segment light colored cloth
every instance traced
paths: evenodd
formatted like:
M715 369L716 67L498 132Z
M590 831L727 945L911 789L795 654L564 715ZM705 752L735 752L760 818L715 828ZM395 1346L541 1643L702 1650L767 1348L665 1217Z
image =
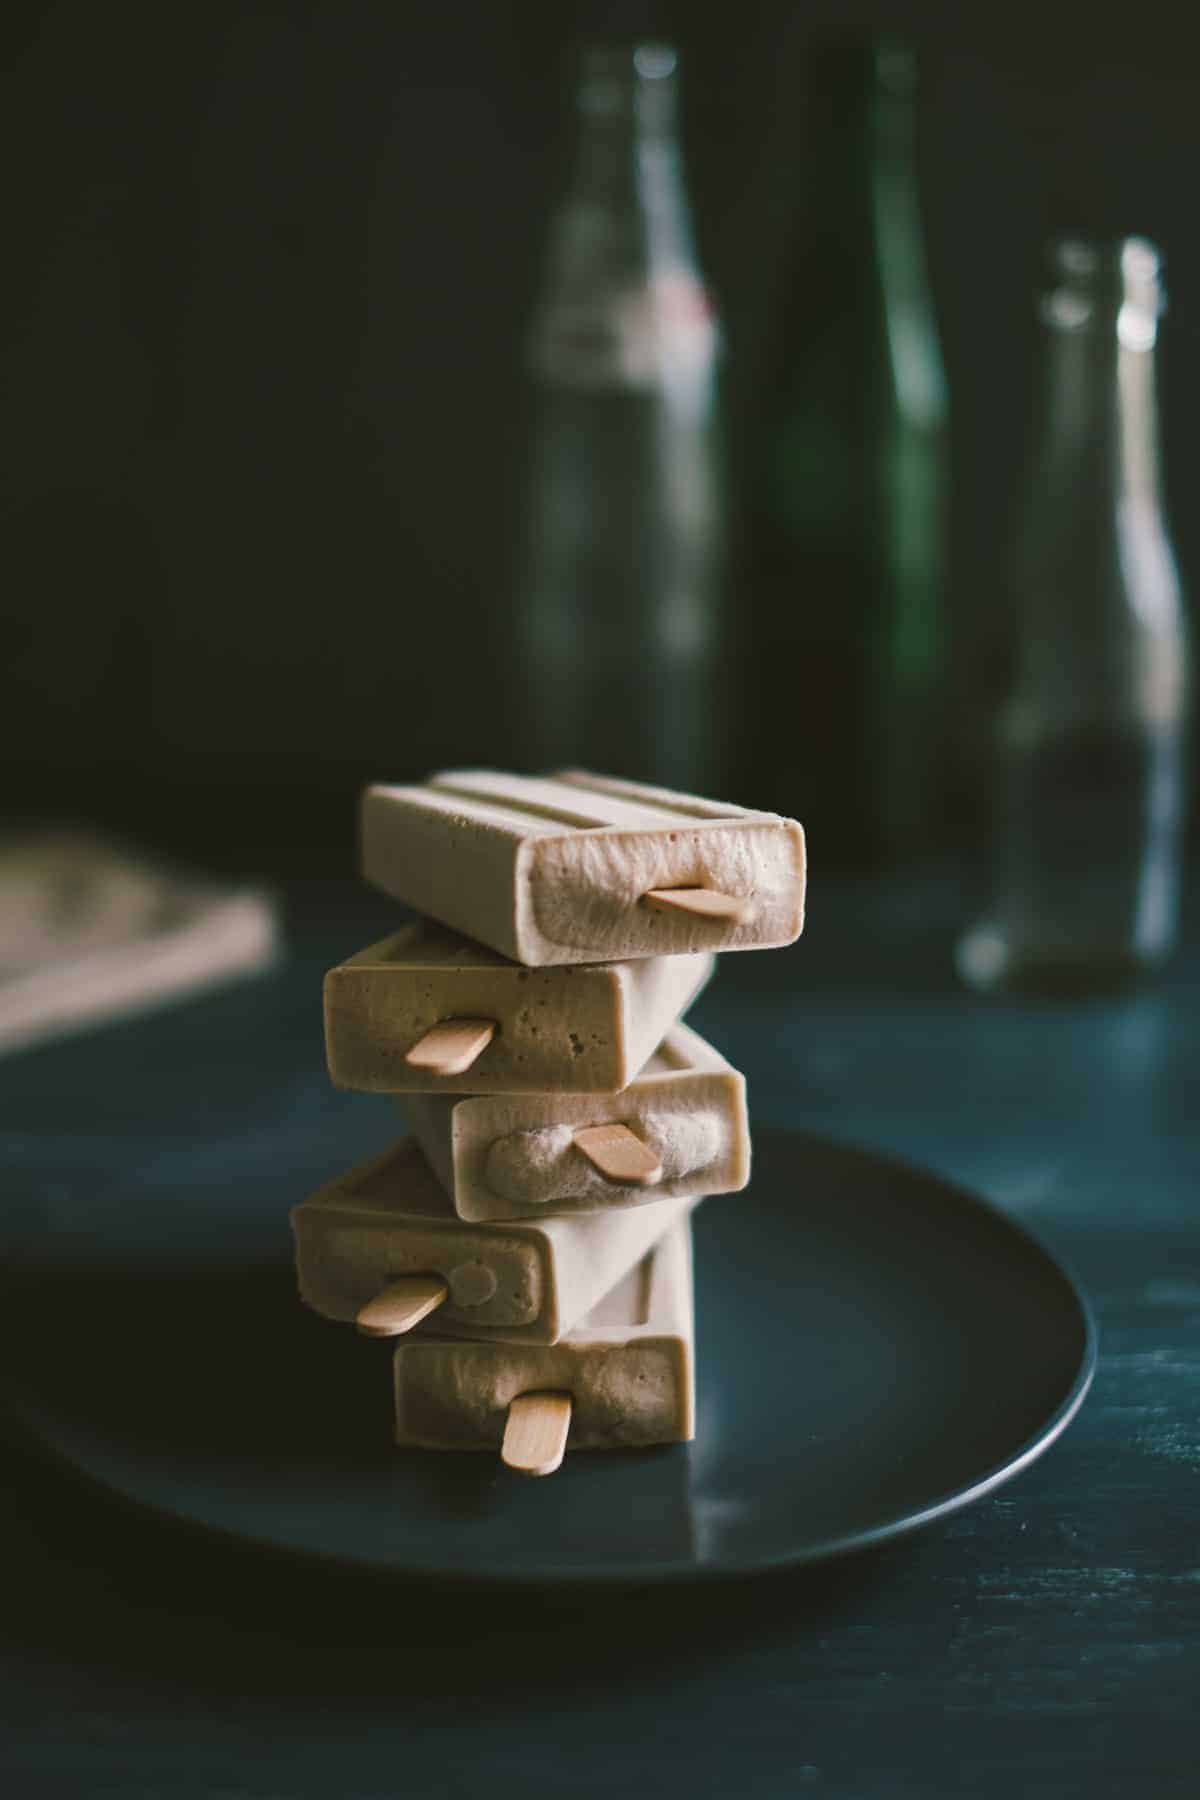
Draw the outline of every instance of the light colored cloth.
M0 842L0 1053L78 1030L269 965L278 951L277 909L268 894L193 879L130 850L81 831L49 830L28 838Z

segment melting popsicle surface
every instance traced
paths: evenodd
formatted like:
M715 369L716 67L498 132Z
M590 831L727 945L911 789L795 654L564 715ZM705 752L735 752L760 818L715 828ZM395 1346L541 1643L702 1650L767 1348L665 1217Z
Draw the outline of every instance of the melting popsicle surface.
M749 1179L750 1147L744 1078L699 1035L683 1024L673 1026L634 1082L617 1096L567 1094L403 1097L400 1107L462 1218L472 1220L532 1217L548 1213L575 1213L658 1203L661 1199L738 1191ZM622 1185L607 1179L580 1151L573 1140L577 1128L611 1122L624 1123L656 1153L663 1172L654 1186Z

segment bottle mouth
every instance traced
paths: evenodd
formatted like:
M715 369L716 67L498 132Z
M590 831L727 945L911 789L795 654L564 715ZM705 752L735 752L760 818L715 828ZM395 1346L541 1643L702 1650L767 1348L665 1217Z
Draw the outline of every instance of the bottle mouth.
M1047 250L1047 261L1051 274L1061 280L1117 291L1122 289L1156 287L1162 272L1163 258L1157 246L1146 237L1131 236L1107 240L1068 235L1051 240Z
M677 69L678 57L676 52L669 44L654 42L638 44L633 53L634 69L641 80L651 82L663 81L674 75Z
M619 43L592 43L584 45L578 54L580 104L585 113L599 118L633 114L656 116L656 110L670 106L679 55L669 43L633 40Z
M1058 330L1073 331L1093 325L1115 326L1122 347L1148 351L1155 343L1158 319L1166 309L1166 296L1162 281L1163 257L1157 246L1144 236L1130 236L1107 241L1072 235L1051 240L1046 257L1050 282L1042 296L1039 309L1043 322Z

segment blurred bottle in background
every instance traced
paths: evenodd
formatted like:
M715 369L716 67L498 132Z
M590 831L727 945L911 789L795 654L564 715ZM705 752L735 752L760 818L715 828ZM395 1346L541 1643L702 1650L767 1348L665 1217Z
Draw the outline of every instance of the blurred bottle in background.
M516 667L509 682L512 759L529 767L584 765L693 790L720 793L727 784L721 681L723 508L715 438L716 327L695 257L676 126L677 54L665 44L586 48L579 62L575 164L569 188L553 222L541 297L528 346L534 392L532 450L515 605Z
M785 337L773 357L783 372L744 502L751 555L749 660L757 712L746 741L744 785L763 803L799 813L832 860L867 862L905 858L938 844L943 827L942 762L945 740L945 567L949 418L945 379L927 266L916 154L916 60L908 48L808 45L796 63L794 104L805 112L796 185L793 261L781 322Z
M1155 342L1164 300L1158 251L1144 239L1128 238L1112 246L1066 238L1050 247L1050 285L1040 305L1044 344L1040 431L1030 466L1010 579L1016 631L1014 682L996 728L991 891L985 914L959 945L959 970L972 985L1072 991L1121 985L1164 960L1174 943L1185 796L1186 632L1179 578L1163 506L1155 385Z
M878 714L877 817L882 848L895 861L928 850L942 841L944 789L941 762L946 750L947 595L946 590L949 484L948 395L927 265L918 176L915 112L917 73L915 54L902 46L883 46L875 54L871 136L873 220L886 355L881 386L878 477L883 531L882 611L870 670L871 708Z

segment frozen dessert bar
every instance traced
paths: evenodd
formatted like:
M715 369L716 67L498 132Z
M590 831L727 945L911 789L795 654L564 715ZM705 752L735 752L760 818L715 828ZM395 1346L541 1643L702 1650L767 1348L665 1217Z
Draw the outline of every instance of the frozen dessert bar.
M570 1449L629 1448L690 1440L694 1432L693 1320L690 1224L679 1218L658 1243L563 1341L549 1347L408 1339L395 1350L396 1437L399 1445L443 1449L503 1449L504 1459L531 1474L551 1473L566 1441Z
M325 1031L329 1071L336 1086L388 1092L617 1092L633 1081L675 1019L687 1008L713 972L714 959L707 954L541 970L529 970L427 921L415 923L330 970L325 979ZM452 1041L460 1027L467 1043Z
M301 1299L327 1318L357 1323L371 1335L399 1335L424 1316L429 1330L464 1337L496 1335L507 1342L548 1346L570 1331L694 1204L685 1198L611 1214L594 1213L524 1222L469 1225L457 1218L445 1193L413 1140L407 1140L337 1179L295 1208L291 1216Z
M363 796L361 824L362 869L367 879L391 896L530 967L777 946L792 942L802 929L805 879L804 835L793 820L637 784L570 772L544 779L482 771L455 771L436 775L422 786L372 785Z
M750 1146L744 1078L710 1045L687 1026L673 1026L636 1079L617 1096L571 1093L469 1096L412 1095L399 1102L415 1136L463 1220L510 1219L548 1213L586 1213L673 1198L731 1192L744 1188L749 1178ZM603 1148L598 1162L587 1132L602 1125L619 1127L649 1154L641 1172L605 1171Z

